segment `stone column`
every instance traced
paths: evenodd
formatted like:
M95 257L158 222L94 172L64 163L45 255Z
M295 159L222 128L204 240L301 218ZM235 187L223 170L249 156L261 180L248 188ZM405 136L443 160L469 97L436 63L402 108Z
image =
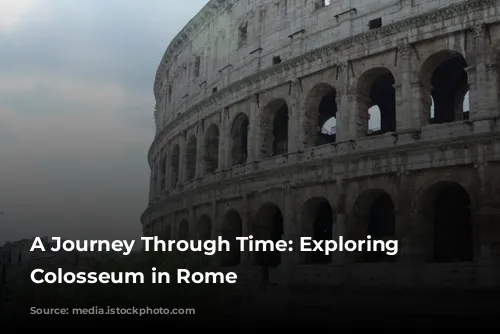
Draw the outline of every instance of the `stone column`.
M186 169L186 138L187 134L186 131L183 131L180 137L179 144L179 160L178 181L177 185L181 187L184 183L185 185Z
M248 157L247 162L253 162L258 159L257 152L256 138L257 138L258 121L260 118L260 114L259 97L257 94L252 96L249 102L250 104L249 127L248 144L247 142Z
M367 136L369 116L368 107L372 101L370 99L358 94L350 94L347 96L347 100L346 104L351 107L352 112L350 116L349 131L349 139L355 139Z
M247 204L244 206L248 209L243 213L242 222L242 235L240 236L247 237L251 234L250 228L249 228L252 223L253 217L250 210L249 209L249 199L244 197L243 201ZM240 266L247 266L251 264L251 256L252 254L247 250L249 249L244 249L246 250L241 251L240 258Z
M472 208L474 245L474 260L479 265L477 270L478 276L478 280L477 284L483 287L497 286L500 273L498 269L500 262L500 206L494 183L490 176L497 171L493 169L489 170L489 164L483 157L476 165L480 179L481 185L479 191L478 207ZM481 157L483 154L482 149L480 151Z
M496 72L491 70L496 67L488 64L489 44L487 40L486 28L484 24L475 25L474 32L474 55L475 63L471 67L471 71L475 72L475 75L469 77L470 90L470 94L474 91L473 95L469 97L474 107L471 111L470 119L475 120L490 118L498 113L497 107L498 103L498 82Z
M338 106L336 116L336 141L339 142L345 141L356 138L355 133L351 133L351 129L350 125L351 119L351 113L354 111L353 98L349 98L348 92L349 76L349 63L341 63L338 68L339 72L339 80L342 84L342 86L337 87L336 94L337 92L336 101Z
M164 186L165 192L169 192L168 191L170 187L171 174L171 170L172 152L170 149L170 145L166 144L166 153L167 151L166 167L165 184Z
M347 219L346 196L346 185L343 179L337 178L336 182L338 194L336 206L336 223L334 227L333 239L336 239L341 236L345 239L349 237L347 233L346 221ZM345 252L340 252L335 254L335 258L332 259L334 264L339 264L341 265L346 264L347 257Z
M164 166L164 161L167 155L166 150L161 151L159 167L158 190L158 197L162 197L165 189L165 185L166 171L165 172L163 168Z
M403 43L398 47L400 76L400 82L396 83L395 87L396 93L396 131L403 131L416 130L428 123L428 118L425 114L426 106L423 97L425 93L422 89L418 75L418 61L416 61L413 46L408 43Z
M221 224L222 218L217 215L217 202L215 198L213 198L211 204L212 218L211 237L210 235L211 240L217 240L217 238L221 235L220 230L221 232ZM218 258L219 254L215 253L214 255L210 256L209 261L209 265L216 265L217 263Z
M203 177L204 171L204 164L205 144L204 146L205 140L205 131L204 124L203 120L202 120L198 122L197 129L197 143L196 160L196 164L195 179Z
M219 145L219 169L222 170L226 169L229 165L228 161L230 149L232 144L232 141L230 131L230 126L229 113L228 108L224 108L220 115L221 120L220 125L221 130L220 132L221 136L220 137L221 139Z
M196 240L197 232L197 223L196 218L194 212L194 207L190 206L189 205L188 212L188 223L189 227L188 238L190 240Z
M290 84L290 96L289 100L290 104L289 108L288 127L288 147L287 152L290 153L299 151L301 149L300 138L304 131L300 125L301 124L300 120L304 117L303 113L301 110L301 86L300 79L294 79Z
M492 262L492 243L495 237L492 230L493 224L498 223L498 220L495 220L495 212L493 209L500 206L496 203L494 191L491 180L487 171L488 165L483 146L478 146L478 161L475 166L477 170L480 182L479 187L479 201L478 199L479 206L473 214L474 228L473 235L475 236L474 241L474 252L476 260L487 263Z
M395 212L395 238L399 243L399 251L397 256L399 262L409 262L413 259L423 257L420 248L414 239L414 234L418 235L423 233L425 228L419 221L416 213L412 207L412 200L415 195L415 186L409 173L402 167L398 173L400 190L396 205L397 210ZM417 231L419 228L421 231Z

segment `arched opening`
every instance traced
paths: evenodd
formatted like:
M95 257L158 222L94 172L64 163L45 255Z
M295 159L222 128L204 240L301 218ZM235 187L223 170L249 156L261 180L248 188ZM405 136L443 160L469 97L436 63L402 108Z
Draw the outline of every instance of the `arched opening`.
M434 124L448 123L469 118L469 92L468 75L465 69L468 65L464 57L459 52L448 50L443 50L429 57L424 63L421 69L421 79L424 89L424 94L429 94L431 98L431 104L429 107L428 114L430 119L429 123Z
M231 209L224 215L223 222L222 238L230 242L230 252L221 252L221 266L236 266L240 263L240 259L241 255L239 244L236 238L242 236L242 220L239 214L236 210Z
M206 215L202 215L199 219L198 221L197 228L197 239L203 241L210 240L211 238L212 225L210 217Z
M306 148L332 143L336 141L336 123L337 105L336 101L337 95L336 90L328 84L323 83L314 87L307 96L305 104L305 115L304 130L305 134L304 138L305 142L304 143Z
M188 240L189 238L189 224L187 220L183 219L179 224L178 231L178 239L181 240Z
M172 151L170 169L171 167L170 184L173 189L177 186L179 178L179 174L180 154L180 149L179 145L175 145Z
M394 77L388 69L384 68L373 68L364 73L359 79L358 84L358 123L360 124L362 131L370 135L375 135L396 131L396 97L394 85L395 81Z
M335 218L333 211L327 199L323 198L311 198L303 206L301 211L302 235L310 237L317 241L324 240L331 240L333 236L333 226ZM324 252L315 251L317 252L307 252L301 253L303 263L308 264L323 264L331 262L331 254L326 256Z
M279 99L270 103L264 108L263 115L261 122L261 129L262 133L261 142L261 153L263 158L288 153L288 107L285 100Z
M204 154L204 173L207 174L212 173L216 171L218 167L219 151L219 129L216 124L213 124L208 127L205 137Z
M423 218L433 223L433 260L437 262L443 262L472 261L474 257L473 234L473 227L470 198L466 190L458 184L453 182L439 182L430 188L424 196L427 207L425 210L428 214Z
M369 251L365 249L361 252L358 261L361 262L392 262L396 260L396 255L387 255L387 251L382 247L385 246L377 243L384 241L395 240L396 234L395 206L389 194L383 190L377 189L372 189L366 191L359 196L355 204L354 211L356 229L358 233L357 237L363 240L371 235L371 241L377 241L376 248Z
M189 139L186 146L186 180L188 181L192 181L195 177L196 173L197 155L197 141L196 136L192 135Z
M246 114L240 113L235 119L231 128L231 166L236 166L247 162L248 154L248 142L249 120Z
M284 223L282 214L277 205L271 203L267 203L260 208L256 216L253 228L253 232L254 240L269 240L276 242L282 239L284 232ZM273 267L278 266L281 262L281 253L275 250L273 251L261 251L255 252L255 264L260 266Z

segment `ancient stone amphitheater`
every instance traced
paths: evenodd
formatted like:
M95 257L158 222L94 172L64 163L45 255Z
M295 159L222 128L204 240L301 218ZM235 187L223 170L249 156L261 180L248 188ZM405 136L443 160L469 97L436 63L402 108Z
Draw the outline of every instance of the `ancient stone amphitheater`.
M340 236L351 239L399 239L399 255L390 258L376 253L336 253L331 256L299 252L273 253L229 252L210 257L211 265L281 285L358 285L490 287L500 284L500 83L497 65L500 54L500 2L492 0L287 0L210 0L170 43L157 72L154 86L156 135L148 156L151 173L149 205L141 217L144 235L172 239L211 239L253 235L256 239L295 240L307 235L317 240L334 239Z

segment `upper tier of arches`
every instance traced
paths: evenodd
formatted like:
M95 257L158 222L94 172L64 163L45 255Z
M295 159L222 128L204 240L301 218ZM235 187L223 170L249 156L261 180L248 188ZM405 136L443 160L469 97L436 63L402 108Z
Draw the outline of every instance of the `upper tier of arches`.
M356 47L360 41L358 36L378 31L383 35L388 31L398 31L398 25L407 26L406 21L419 16L424 26L429 19L446 17L453 13L459 13L464 8L480 7L488 1L482 0L457 2L452 0L440 1L439 8L449 4L455 11L441 9L443 16L436 16L433 12L438 9L435 1L425 1L418 6L414 6L412 1L395 2L391 0L368 0L361 3L339 2L324 3L319 0L286 0L277 3L269 1L210 0L203 8L172 41L162 59L155 78L155 119L158 133L168 125L188 113L190 109L240 81L262 71L271 71L309 52L333 43L338 43L337 48Z

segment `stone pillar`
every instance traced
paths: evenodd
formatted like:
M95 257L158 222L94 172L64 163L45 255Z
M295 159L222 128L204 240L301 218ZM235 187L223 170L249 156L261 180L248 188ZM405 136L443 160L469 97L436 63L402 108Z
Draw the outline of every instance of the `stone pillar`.
M301 84L300 79L294 79L290 84L290 90L288 124L288 147L287 152L290 153L299 151L301 147L300 141L301 133L303 137L303 131L300 120L304 117L303 113L301 110Z
M166 147L167 156L166 163L166 169L165 182L164 186L165 192L168 192L171 182L170 183L171 177L171 170L172 152L170 148L170 145L167 144Z
M164 158L165 160L167 154L166 153L163 149L161 152L160 159L158 166L159 171L158 172L159 177L158 178L158 197L162 197L163 196L165 175L164 174L163 168Z
M291 247L295 250L292 252L287 252L289 251L283 253L283 259L282 263L289 268L296 266L299 262L298 252L300 251L299 236L299 226L300 222L298 219L300 209L296 207L292 193L293 190L288 186L287 186L285 198L284 227L284 233L283 240L289 241L290 240L294 242Z
M217 240L218 237L221 236L221 224L222 218L218 216L217 211L217 202L215 198L213 198L211 204L212 218L211 237L210 235L211 240ZM217 263L218 255L220 254L216 253L214 255L210 256L209 261L209 265L216 265Z
M336 141L339 142L345 141L356 138L355 133L351 133L351 129L350 125L352 114L354 110L353 98L348 96L349 70L349 63L341 63L338 68L340 76L339 77L339 81L345 85L337 87L337 92L336 101L338 106L336 116Z
M479 204L477 208L472 207L474 246L474 259L478 265L478 280L477 284L483 287L493 287L498 285L498 280L500 277L500 272L499 268L500 260L500 202L498 199L498 191L497 186L491 176L496 174L497 170L490 166L483 156L485 152L480 148L480 158L476 166L480 179L479 199L475 202Z
M415 194L415 186L409 173L402 167L398 173L399 179L399 195L396 202L395 221L395 238L399 243L399 251L397 256L399 262L409 262L415 257L421 257L420 251L414 241L412 232L416 229L422 228L421 223L419 223L418 218L412 207L412 201Z
M336 219L336 223L334 227L334 231L333 236L334 240L341 236L345 239L349 237L347 233L347 227L346 223L347 218L346 197L346 185L343 179L337 178L336 182L338 194L337 196L336 211L337 216ZM342 265L346 264L347 258L345 252L338 252L333 260L334 264L338 264Z
M486 28L484 24L475 25L474 32L474 54L475 64L472 65L469 73L475 72L475 75L469 77L470 93L475 92L470 98L474 108L470 110L471 114L469 119L476 120L492 117L498 113L497 107L498 103L498 82L496 73L490 69L495 67L488 64L489 44L487 37Z
M197 234L197 223L196 218L194 212L194 208L191 206L189 206L188 211L188 227L189 225L188 238L190 240L196 240Z
M421 88L417 66L418 62L415 58L414 50L412 45L408 43L404 43L398 47L400 76L400 81L395 85L396 95L396 131L418 130L421 126L428 124L429 117L425 115L426 105L423 96L425 93Z
M248 157L247 162L255 162L258 158L257 153L256 136L257 138L258 121L260 118L260 114L259 97L257 94L252 96L249 102L250 104L249 127L248 144L247 142Z
M493 261L492 250L493 243L500 240L494 240L500 236L495 235L494 224L498 224L500 216L500 211L496 212L495 207L500 208L500 206L495 199L495 186L489 176L487 171L488 165L483 146L478 146L478 161L475 166L477 170L480 182L478 191L479 197L478 202L479 206L473 213L473 220L474 250L475 258L478 262L489 263ZM490 172L492 175L495 171Z
M197 143L196 160L196 164L195 179L200 178L202 178L204 173L204 169L205 139L205 131L204 124L203 120L202 120L198 122L197 129Z
M184 183L185 185L186 171L186 135L187 135L186 131L183 131L180 137L179 144L179 160L178 181L177 185L181 187Z
M244 237L248 237L251 233L250 228L249 228L252 223L253 218L250 210L249 209L249 202L248 204L249 199L244 197L243 201L247 204L244 206L248 209L243 213L242 222L242 236ZM241 251L240 258L240 266L247 266L251 264L251 256L252 254L247 250L249 249L244 249L246 250Z
M232 144L232 140L230 130L230 126L229 113L228 108L223 108L225 109L221 112L220 129L221 127L220 135L221 139L219 145L219 169L222 170L229 168L229 154Z
M350 116L349 129L349 139L355 139L367 136L369 116L368 107L372 101L370 99L358 94L350 94L347 96L347 100L346 104L353 108L349 110L353 110Z

